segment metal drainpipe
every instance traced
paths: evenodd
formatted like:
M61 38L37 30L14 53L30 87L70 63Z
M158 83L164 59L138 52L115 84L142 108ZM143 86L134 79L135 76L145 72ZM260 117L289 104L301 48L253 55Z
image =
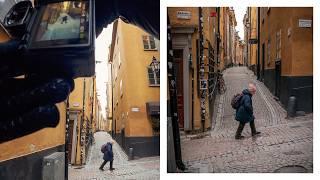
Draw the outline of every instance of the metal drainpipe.
M180 134L178 121L177 104L177 96L176 81L174 65L173 60L172 39L171 38L171 27L169 19L169 16L167 16L167 35L168 33L167 40L167 69L168 75L167 73L168 79L168 83L170 99L170 105L171 111L170 109L171 114L170 115L172 118L172 127L173 131L174 147L176 163L177 168L181 170L185 170L186 168L182 160L181 149L180 138Z
M220 45L220 7L218 7L217 9L218 19L217 17L218 21L218 32L217 47L217 62L218 70L220 70L220 59L219 61L220 55L219 49Z
M68 156L70 152L69 153L68 147L69 139L68 141L69 135L69 97L68 95L67 101L66 108L67 106L66 111L66 125L65 146L65 180L68 180Z
M204 68L204 51L203 28L203 21L202 8L200 7L198 8L199 16L199 43L200 45L199 50L200 66L198 74L200 78L200 82L197 83L200 83L202 79L203 80L205 79ZM205 106L206 94L206 90L201 89L201 83L200 85L200 99L201 97L200 104L200 108L202 128L203 133L205 130L205 121L206 113Z
M258 20L258 27L257 25L258 32L257 30L258 36L258 42L257 47L258 45L257 49L258 47L257 63L258 61L257 65L258 63L257 70L257 79L261 81L260 68L260 7L258 7L258 18L257 22Z
M112 99L111 97L112 101L112 106L111 104L112 108L112 112L111 110L112 114L112 134L114 140L115 138L115 132L116 126L113 125L115 125L114 116L113 117L114 113L114 109L113 104L114 99L113 94L113 72L112 63L110 63L111 67L111 89Z
M86 84L86 80L87 79L83 78L83 102L82 113L82 117L80 125L80 159L82 164L84 160L83 154L82 156L81 151L82 149L81 144L82 128L83 128L82 125L82 123L86 122L85 121L85 98ZM84 150L85 152L85 149Z

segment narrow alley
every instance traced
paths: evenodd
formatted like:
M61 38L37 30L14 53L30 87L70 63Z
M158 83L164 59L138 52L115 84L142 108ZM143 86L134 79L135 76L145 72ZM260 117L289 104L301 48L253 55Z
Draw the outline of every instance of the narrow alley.
M195 138L189 135L183 135L181 144L182 152L182 158L188 168L187 172L206 172L225 173L230 172L235 173L248 172L246 173L262 172L266 173L277 172L313 172L313 148L312 144L313 120L313 113L289 119L286 118L286 111L274 97L263 83L257 80L256 76L246 67L233 67L227 69L223 72L227 89L225 93L217 96L214 107L216 107L212 120L212 130L203 138ZM238 126L238 122L234 120L235 110L230 106L231 99L236 93L240 93L243 89L247 88L248 82L255 82L257 86L257 92L253 97L253 105L257 131L261 131L261 135L255 137L251 137L250 126L247 124L242 134L246 138L242 140L234 140L235 133Z
M123 151L121 147L116 143L113 146L114 158L113 167L116 169L113 171L109 171L109 161L105 166L103 172L98 169L103 161L103 155L100 150L100 149L103 144L112 140L111 136L106 132L100 132L102 131L94 133L95 140L94 144L89 151L89 154L86 165L80 167L78 166L69 166L69 180L93 180L116 179L159 179L160 177L159 171L160 165L160 160L159 156L155 157L150 157L129 161L127 155Z

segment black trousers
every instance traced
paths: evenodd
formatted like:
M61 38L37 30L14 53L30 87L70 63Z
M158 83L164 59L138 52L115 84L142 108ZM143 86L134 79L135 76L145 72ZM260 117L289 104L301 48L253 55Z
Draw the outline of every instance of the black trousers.
M236 133L236 137L242 136L241 135L241 134L245 126L245 123L241 122L239 122L239 125ZM251 133L254 134L257 132L255 126L254 120L250 122Z
M108 161L103 160L105 161L101 164L100 169L103 169L106 164ZM111 160L110 163L110 169L114 168L113 167L113 160Z

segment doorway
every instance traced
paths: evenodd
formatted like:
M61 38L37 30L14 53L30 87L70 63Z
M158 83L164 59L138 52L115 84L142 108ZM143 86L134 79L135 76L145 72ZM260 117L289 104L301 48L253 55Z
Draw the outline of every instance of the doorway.
M77 137L77 129L78 117L78 113L76 112L70 112L69 119L69 124L68 133L69 137L67 146L68 150L68 163L75 164L76 159L76 155Z
M174 60L174 64L176 72L175 71L176 78L177 96L177 110L179 122L179 128L184 128L184 102L183 83L183 50L174 50L173 52Z

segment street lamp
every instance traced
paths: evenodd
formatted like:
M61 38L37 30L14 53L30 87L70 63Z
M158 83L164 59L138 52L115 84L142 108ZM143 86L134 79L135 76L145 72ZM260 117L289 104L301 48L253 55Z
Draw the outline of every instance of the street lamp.
M153 55L152 61L150 65L150 68L151 66L154 72L159 72L160 68L160 63Z

